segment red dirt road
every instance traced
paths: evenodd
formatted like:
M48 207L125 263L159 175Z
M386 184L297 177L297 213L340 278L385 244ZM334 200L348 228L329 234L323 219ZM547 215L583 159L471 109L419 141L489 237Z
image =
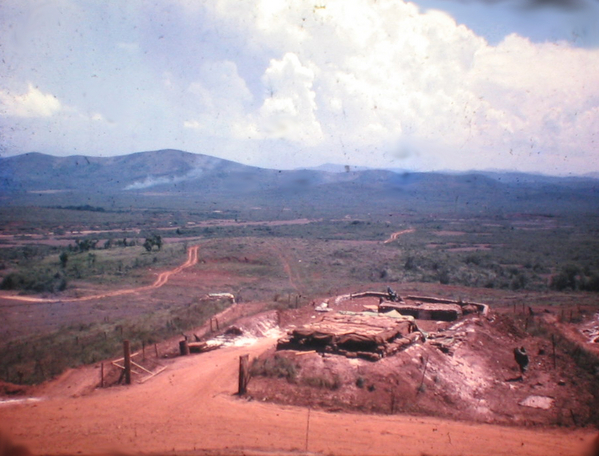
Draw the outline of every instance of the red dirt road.
M57 299L38 298L34 297L3 294L0 297L3 299L27 302L53 303L58 302L77 302L93 300L110 297L120 296L158 288L164 286L172 275L180 273L184 269L194 266L198 261L198 256L199 244L188 248L186 262L173 270L160 273L154 283L148 286L140 287L129 289L118 290L106 293L75 298L68 298L68 297Z
M143 287L139 289L135 289L135 291L154 288L159 288L166 284L171 276L179 273L185 269L193 266L198 263L198 255L199 245L196 245L189 248L187 253L188 255L187 261L178 267L173 270L160 273L157 279L151 286L147 287Z
M224 454L244 449L267 455L293 451L341 455L539 455L583 455L583 449L593 436L593 432L581 430L530 429L463 423L427 417L394 416L335 413L243 400L235 396L239 355L247 353L256 356L274 344L274 339L262 339L252 347L235 347L178 359L163 373L143 384L98 390L87 396L72 398L52 398L36 403L0 407L0 422L3 428L20 443L26 443L35 454L88 454L117 450L131 453L188 454L201 449L219 451Z
M404 234L410 233L415 231L415 229L408 229L404 230L392 233L390 237L382 243L386 244L394 241L400 236Z

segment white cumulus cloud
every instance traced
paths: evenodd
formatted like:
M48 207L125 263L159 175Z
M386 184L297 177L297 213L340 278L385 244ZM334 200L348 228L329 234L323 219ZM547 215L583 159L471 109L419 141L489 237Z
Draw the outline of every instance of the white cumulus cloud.
M308 66L303 65L294 53L286 53L281 60L273 59L261 80L267 93L266 98L256 114L252 116L249 125L240 128L239 134L243 137L245 132L251 137L266 139L284 139L300 143L311 144L318 144L322 139L322 130L315 114L317 107L315 100L316 95L313 89L313 82L315 77L314 70Z
M183 127L197 130L201 130L214 136L230 136L234 124L246 110L246 105L252 102L253 97L244 80L239 74L236 64L230 61L212 61L201 66L197 80L193 81L186 89L188 108L190 112L189 118L183 121Z
M271 59L262 76L263 100L258 109L248 112L238 126L239 136L268 139L278 138L321 149L330 156L325 160L344 159L341 152L351 150L350 160L359 164L412 159L411 166L450 168L520 167L529 171L539 164L539 155L551 166L563 159L566 148L570 156L593 156L599 97L599 50L573 48L569 43L534 43L517 35L510 35L497 45L492 45L463 25L459 25L447 14L437 11L420 12L414 4L393 0L322 1L317 4L302 2L286 4L266 0L242 6L230 0L221 0L213 5L213 14L233 28L247 34L254 46L265 47L278 57Z
M0 89L0 99L1 105L0 112L5 116L12 117L49 117L60 111L62 106L59 100L51 94L45 94L36 87L29 83L27 92L22 94L14 94Z

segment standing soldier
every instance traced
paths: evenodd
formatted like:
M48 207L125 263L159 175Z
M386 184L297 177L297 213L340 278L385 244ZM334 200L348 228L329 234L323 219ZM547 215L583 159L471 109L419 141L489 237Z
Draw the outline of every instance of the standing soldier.
M529 358L526 351L524 346L522 346L522 347L514 349L514 356L516 361L519 366L522 377L523 377L523 375L526 371L528 367L529 363Z

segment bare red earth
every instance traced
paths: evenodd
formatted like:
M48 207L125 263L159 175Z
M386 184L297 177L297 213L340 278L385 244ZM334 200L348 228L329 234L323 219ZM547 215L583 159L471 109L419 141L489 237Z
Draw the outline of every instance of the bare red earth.
M237 376L238 356L247 353L256 356L274 344L273 339L264 339L252 347L231 348L179 359L162 374L143 384L96 390L88 396L48 398L38 403L0 407L0 420L5 430L37 454L89 454L117 450L131 453L194 454L194 450L219 450L224 452L244 449L275 454L293 451L345 455L555 455L581 455L593 436L590 430L530 429L467 423L425 417L369 415L346 413L331 413L299 407L283 406L244 400L235 396Z

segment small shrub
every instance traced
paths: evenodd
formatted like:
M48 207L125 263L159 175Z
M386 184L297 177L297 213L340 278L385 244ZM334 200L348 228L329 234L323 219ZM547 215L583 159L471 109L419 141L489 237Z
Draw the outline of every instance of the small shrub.
M446 285L450 283L450 277L447 271L445 270L440 270L438 274L440 284Z
M342 384L341 379L335 374L332 379L322 375L320 376L316 376L304 377L302 380L303 383L307 385L320 388L324 388L332 390L336 390L340 388Z
M255 359L252 363L250 370L252 376L260 376L280 378L285 378L291 382L295 381L297 374L297 368L296 364L286 357L276 355L272 358L260 359Z

